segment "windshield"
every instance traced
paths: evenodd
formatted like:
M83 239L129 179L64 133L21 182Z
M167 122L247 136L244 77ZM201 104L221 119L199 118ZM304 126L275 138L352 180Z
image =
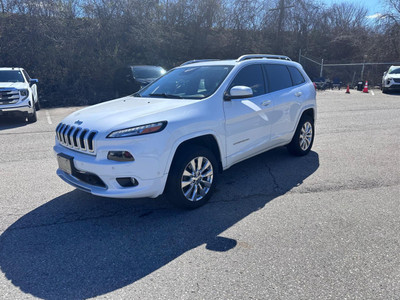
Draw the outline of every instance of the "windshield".
M167 72L161 67L153 66L136 66L132 68L133 74L134 77L137 78L145 79L150 78L157 78L161 76Z
M389 74L400 74L400 68L396 68L391 70L390 69Z
M17 71L9 70L11 71L6 70L8 71L0 71L0 82L24 82L24 79L21 71Z
M150 85L138 94L143 97L154 97L175 98L198 99L203 99L213 94L232 69L234 66L202 66L198 67L192 67L178 68L173 70Z

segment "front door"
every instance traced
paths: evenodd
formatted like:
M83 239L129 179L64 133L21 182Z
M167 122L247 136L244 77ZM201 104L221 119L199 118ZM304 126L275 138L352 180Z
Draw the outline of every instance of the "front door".
M270 135L270 130L271 124L270 120L273 104L268 96L265 84L264 74L261 65L256 64L246 66L239 71L228 89L228 93L233 86L246 86L252 88L253 92L253 97L238 99L224 100L224 106L226 135L227 165L230 166L239 161L261 152L267 148Z

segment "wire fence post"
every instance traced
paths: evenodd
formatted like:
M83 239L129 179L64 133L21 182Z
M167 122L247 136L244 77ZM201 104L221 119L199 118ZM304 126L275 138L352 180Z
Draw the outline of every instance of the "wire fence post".
M364 71L365 67L365 63L363 63L361 73L361 79L363 82Z
M324 59L321 60L320 76L322 79L323 73Z

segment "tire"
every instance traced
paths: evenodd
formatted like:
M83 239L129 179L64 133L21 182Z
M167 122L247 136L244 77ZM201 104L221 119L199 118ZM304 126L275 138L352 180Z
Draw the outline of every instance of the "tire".
M303 115L299 122L298 126L293 137L291 142L288 144L287 148L290 153L296 156L303 156L309 153L312 147L314 139L315 132L314 127L314 122L313 118L307 115Z
M39 100L37 98L36 104L35 102L35 107L36 111L39 111L41 108Z
M36 105L33 105L33 112L32 114L28 114L27 120L28 118L28 123L33 123L37 121Z
M388 94L388 89L383 87L382 89L382 93L386 94L387 92Z
M180 150L176 154L170 170L166 186L166 195L168 200L175 206L187 209L194 209L203 205L208 202L215 188L218 165L217 161L213 153L207 148L199 146L187 146Z

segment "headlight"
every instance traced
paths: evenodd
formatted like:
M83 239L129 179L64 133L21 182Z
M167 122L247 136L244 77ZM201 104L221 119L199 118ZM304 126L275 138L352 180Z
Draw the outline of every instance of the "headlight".
M29 90L27 89L20 89L19 91L22 98L25 99L29 96Z
M394 78L391 77L387 77L387 80L390 81Z
M164 121L160 122L154 123L123 129L111 132L107 137L108 138L115 138L128 137L141 135L153 133L162 131L166 126L167 125L167 121Z

